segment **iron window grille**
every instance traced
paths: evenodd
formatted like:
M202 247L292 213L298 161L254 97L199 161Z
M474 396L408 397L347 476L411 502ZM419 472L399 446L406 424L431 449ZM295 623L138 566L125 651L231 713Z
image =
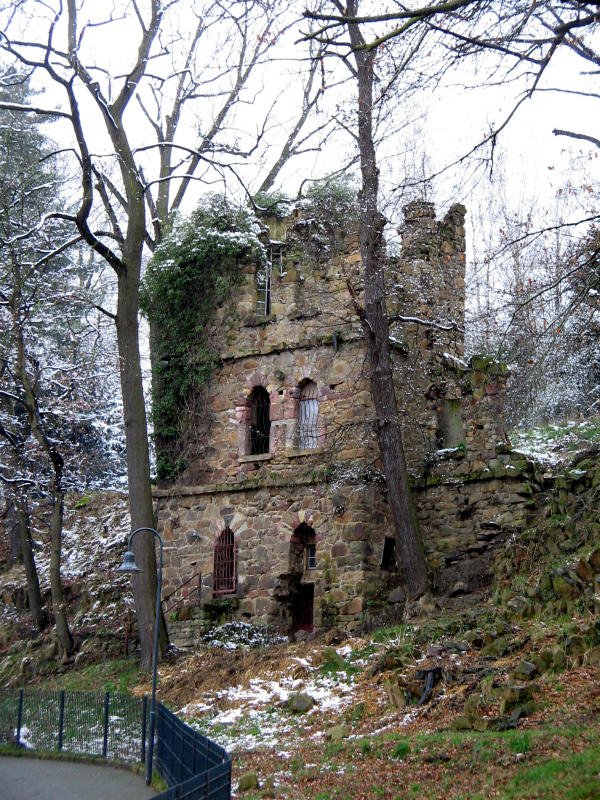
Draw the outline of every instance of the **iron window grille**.
M215 543L214 552L213 586L213 596L222 596L235 594L237 590L237 558L235 538L231 529L227 528L221 532Z
M312 381L308 381L301 387L299 396L298 411L297 442L298 449L315 449L319 446L318 427L318 410L317 385Z
M270 400L269 395L264 387L259 386L254 388L250 396L250 455L258 455L268 453L270 448Z

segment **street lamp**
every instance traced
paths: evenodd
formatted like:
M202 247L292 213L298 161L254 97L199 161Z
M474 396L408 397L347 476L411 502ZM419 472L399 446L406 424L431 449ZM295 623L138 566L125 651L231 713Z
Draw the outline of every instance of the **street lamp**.
M146 784L150 785L152 777L155 723L156 693L158 662L159 633L161 610L162 571L163 563L163 539L155 529L147 527L140 527L133 531L128 537L128 549L124 556L122 564L116 569L120 573L138 573L142 571L135 563L135 558L132 548L132 540L139 532L150 532L159 542L159 563L157 573L156 608L155 617L151 697L149 739L146 763Z

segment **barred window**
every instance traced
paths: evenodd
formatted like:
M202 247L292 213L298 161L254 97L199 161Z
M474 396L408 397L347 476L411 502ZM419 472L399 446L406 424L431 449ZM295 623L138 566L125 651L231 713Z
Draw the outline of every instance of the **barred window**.
M317 385L313 381L307 380L301 384L298 407L298 449L314 449L318 447L318 412Z
M231 595L236 593L237 587L237 566L235 537L230 528L225 528L219 535L215 543L214 554L213 587L213 596Z
M250 455L268 454L270 447L270 399L267 391L263 386L258 386L253 389L249 399L250 409Z

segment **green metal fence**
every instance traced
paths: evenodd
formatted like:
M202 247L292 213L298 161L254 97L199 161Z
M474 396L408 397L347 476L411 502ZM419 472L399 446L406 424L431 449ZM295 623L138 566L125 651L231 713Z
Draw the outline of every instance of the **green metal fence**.
M153 800L228 800L231 796L231 779L232 767L230 757L222 747L188 726L167 709L160 702L157 706L157 725L158 739L156 753L156 767L171 788L156 796Z

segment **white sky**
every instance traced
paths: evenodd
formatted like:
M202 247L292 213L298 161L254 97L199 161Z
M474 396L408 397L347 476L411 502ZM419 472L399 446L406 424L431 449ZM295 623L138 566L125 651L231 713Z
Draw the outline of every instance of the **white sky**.
M491 200L503 192L516 210L534 205L541 211L554 205L553 194L571 175L573 157L578 153L593 153L593 146L551 134L554 126L592 133L598 100L540 91L524 104L497 142L494 183L489 182L489 169L466 162L436 178L428 189L441 214L454 201L464 202L472 216L492 208ZM512 84L462 90L458 84L501 79L490 67L494 56L479 61L479 73L466 63L447 75L437 90L420 92L412 108L404 101L388 119L390 135L379 150L383 192L387 194L407 175L421 176L420 161L426 157L425 170L437 172L472 148L487 130L505 118L522 86ZM229 141L237 138L242 145L261 125L265 115L268 119L267 147L257 150L252 159L239 169L248 183L256 188L259 176L274 159L287 125L294 116L300 88L298 54L302 54L297 25L278 41L272 52L277 61L260 71L245 101L231 118ZM86 64L94 63L114 75L122 75L136 51L139 31L134 22L117 20L108 27L89 28L83 41L87 46ZM340 167L352 151L352 142L346 134L338 132L320 152L311 152L291 162L280 175L279 186L293 195L304 178L320 177ZM579 75L582 65L575 57L558 53L544 77L541 88L557 86L589 90L593 77ZM214 74L228 47L221 28L215 25L202 53L203 65L196 65L204 78ZM93 150L110 154L111 147L98 122L98 113L84 90L79 96ZM128 114L132 138L137 146L154 141L151 130L135 102ZM203 100L189 117L182 141L193 146L196 126L206 126L212 101ZM348 88L338 87L324 96L322 121L332 110L343 114ZM191 210L200 192L222 190L223 184L208 183L195 186L184 209ZM190 17L180 14L168 17L168 30L191 28ZM592 159L587 166L585 178L598 185L598 160ZM53 136L67 143L68 134L65 122L52 124ZM62 93L54 88L47 92L45 104L63 103ZM111 3L86 3L94 15L105 14ZM419 125L406 130L402 126L405 115L422 117ZM152 70L161 71L170 57L152 63ZM131 5L121 0L115 6L131 14ZM29 32L36 31L35 15L26 22ZM229 191L239 192L234 180L229 181ZM395 208L393 222L400 222L400 210ZM150 158L146 158L146 175L151 176ZM32 9L40 9L35 0L27 0ZM108 85L100 70L97 78ZM146 92L146 104L153 104Z

